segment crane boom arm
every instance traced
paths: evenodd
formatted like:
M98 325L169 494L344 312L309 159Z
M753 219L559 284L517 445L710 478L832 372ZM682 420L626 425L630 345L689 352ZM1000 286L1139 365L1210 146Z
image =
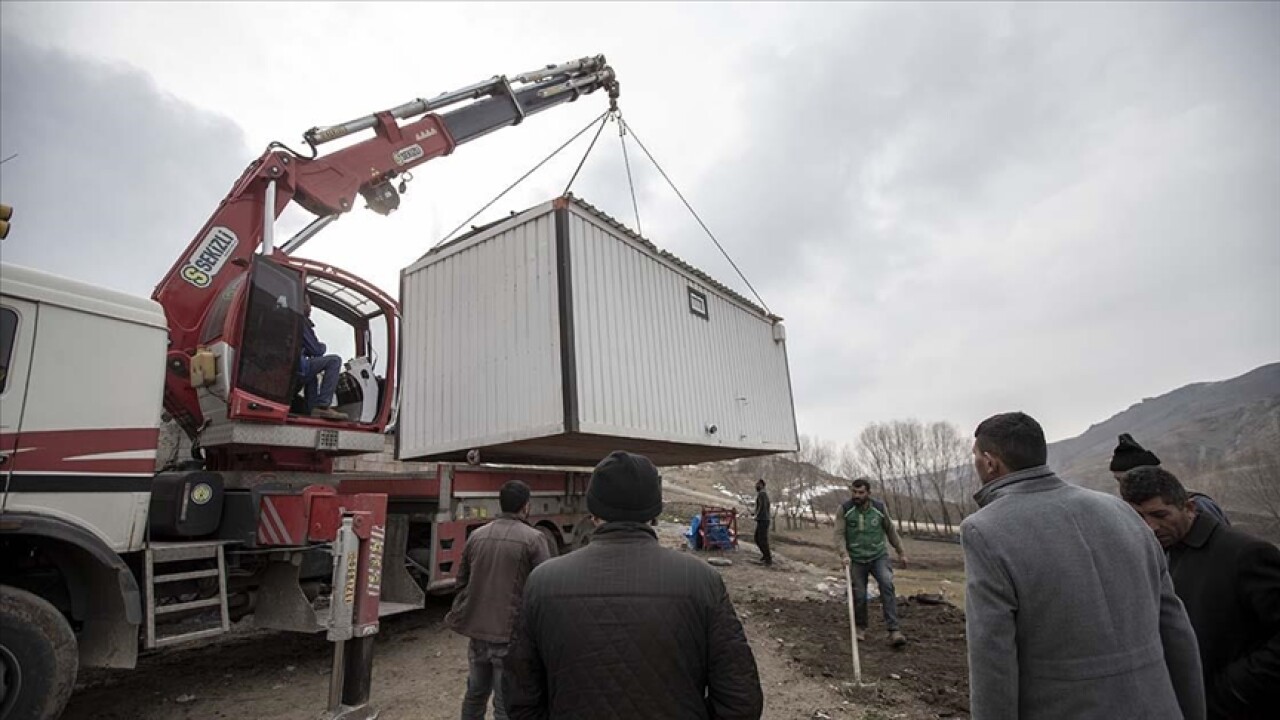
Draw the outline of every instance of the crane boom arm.
M603 89L615 107L619 86L604 56L592 56L509 77L499 76L428 100L420 99L348 122L309 130L303 135L313 154L306 158L275 142L248 166L221 203L154 290L152 297L164 307L169 327L171 370L182 366L176 355L191 355L197 349L201 324L214 301L235 279L248 271L253 254L287 252L354 206L358 195L364 198L368 208L385 215L397 209L401 197L391 181L404 172L433 159L450 154L459 145L520 122L526 117ZM289 248L275 247L274 222L292 200L318 217ZM200 417L194 389L176 376L166 381L165 407L178 418ZM375 135L321 156L317 146L371 129ZM462 105L441 115L434 112L455 105Z

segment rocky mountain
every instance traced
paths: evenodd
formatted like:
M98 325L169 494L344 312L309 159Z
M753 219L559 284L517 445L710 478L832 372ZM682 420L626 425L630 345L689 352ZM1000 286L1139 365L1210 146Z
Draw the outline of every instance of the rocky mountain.
M1147 398L1076 437L1049 445L1050 464L1063 478L1098 490L1114 491L1115 483L1107 468L1119 434L1127 432L1161 459L1162 465L1183 480L1185 485L1213 494L1227 505L1243 509L1244 494L1234 491L1232 477L1237 469L1255 463L1259 453L1280 452L1280 363L1267 364L1233 379L1191 384L1154 398Z

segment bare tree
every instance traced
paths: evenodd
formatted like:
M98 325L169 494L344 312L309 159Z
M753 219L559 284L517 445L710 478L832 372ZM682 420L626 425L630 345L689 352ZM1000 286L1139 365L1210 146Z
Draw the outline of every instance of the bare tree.
M913 514L912 520L918 531L920 518L931 528L937 525L928 498L926 475L929 466L928 451L928 436L925 426L918 420L910 419L897 422L900 447L903 454L904 480L910 488L909 492L913 506L918 507L919 519Z
M839 456L836 468L836 474L846 481L850 481L855 478L863 474L862 466L858 459L857 445L848 443L840 447Z
M758 456L736 460L733 473L726 473L722 475L722 482L726 491L732 493L736 502L748 508L754 508L755 488L755 481L760 478L769 478L773 475L772 467L774 459L770 456Z
M858 446L856 442L843 444L836 455L833 472L838 481L833 483L834 490L823 494L815 499L819 506L819 510L830 515L834 519L844 501L848 499L848 489L852 480L866 475L858 456Z
M1267 448L1254 451L1244 456L1241 464L1234 471L1236 491L1252 511L1265 515L1274 528L1280 528L1280 449Z
M803 497L806 480L801 458L810 452L815 439L808 435L801 435L798 439L798 450L781 456L776 456L773 463L771 476L776 493L772 495L775 518L780 514L784 521L784 528L795 529L804 510Z
M801 498L803 505L807 508L811 521L816 528L820 525L817 515L817 509L814 501L825 492L828 476L834 468L837 456L833 445L829 442L816 437L811 437L806 445L802 445L799 459L802 464Z
M953 478L966 464L966 443L955 426L948 422L934 422L929 425L926 435L927 441L926 466L924 476L940 509L944 530L948 533L952 532L953 516L950 486L954 483Z
M861 466L869 478L875 481L876 485L889 507L891 515L895 518L901 518L899 496L893 484L895 470L891 437L891 432L887 426L879 423L872 423L863 430L858 439L857 452Z
M899 501L899 512L893 513L899 521L918 529L921 521L927 519L927 511L922 505L922 495L919 478L923 443L922 425L916 420L894 420L881 426L880 439L888 457L891 470L889 479L893 488L900 496L905 495L905 503Z
M979 486L973 463L968 460L967 453L964 462L958 466L951 476L948 488L948 497L954 501L960 520L975 512L978 508L973 496Z
M968 442L954 425L946 422L933 422L927 425L914 418L872 423L863 429L855 442L840 449L835 467L845 477L869 476L876 484L877 494L883 497L893 517L905 526L917 529L942 528L949 533L959 521L976 508L970 496L974 489Z

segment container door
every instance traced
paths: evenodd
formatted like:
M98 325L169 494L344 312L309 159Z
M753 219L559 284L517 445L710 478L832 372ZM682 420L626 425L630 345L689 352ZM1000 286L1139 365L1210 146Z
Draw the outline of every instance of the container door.
M0 301L0 511L7 504L8 489L16 460L15 456L19 445L22 416L26 398L27 378L30 368L34 342L34 332L37 316L37 306L32 303L3 297Z
M303 315L303 278L299 272L280 265L263 256L255 256L249 280L250 286L235 343L237 350L237 367L227 415L233 420L284 421L288 418L290 402L298 387L296 374L301 355L301 331Z

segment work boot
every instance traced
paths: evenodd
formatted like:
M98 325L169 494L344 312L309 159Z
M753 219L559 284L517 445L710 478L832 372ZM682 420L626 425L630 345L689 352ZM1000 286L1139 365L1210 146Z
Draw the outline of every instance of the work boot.
M856 631L856 636L858 641L865 641L866 635L865 628L859 627Z
M324 419L345 421L349 419L346 415L328 407L316 407L311 412L311 416Z
M889 644L893 647L897 648L905 646L907 644L907 640L902 632L898 630L894 630L889 633Z

